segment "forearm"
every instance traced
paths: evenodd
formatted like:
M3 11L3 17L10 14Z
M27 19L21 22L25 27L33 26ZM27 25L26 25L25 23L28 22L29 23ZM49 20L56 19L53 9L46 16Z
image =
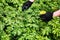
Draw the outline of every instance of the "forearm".
M34 2L34 0L29 0L30 2Z

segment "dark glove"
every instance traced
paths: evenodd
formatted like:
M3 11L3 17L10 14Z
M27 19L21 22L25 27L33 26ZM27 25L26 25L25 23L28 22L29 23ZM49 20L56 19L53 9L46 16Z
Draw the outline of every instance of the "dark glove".
M45 22L49 22L52 18L53 20L53 13L51 12L47 12L46 14L40 15L41 20Z
M33 2L28 1L24 3L22 7L22 11L26 10L31 6Z

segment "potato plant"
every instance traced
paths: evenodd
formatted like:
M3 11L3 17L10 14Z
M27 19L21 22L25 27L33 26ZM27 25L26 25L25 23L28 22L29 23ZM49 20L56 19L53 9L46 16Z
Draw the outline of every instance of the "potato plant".
M60 18L58 17L53 19L47 23L43 22L40 18L39 20L39 17L41 10L44 10L48 12L49 10L49 12L53 12L59 9L60 9L60 0L35 0L31 7L27 10L26 11L22 11L22 6L24 2L29 1L27 0L0 0L0 40L60 40Z

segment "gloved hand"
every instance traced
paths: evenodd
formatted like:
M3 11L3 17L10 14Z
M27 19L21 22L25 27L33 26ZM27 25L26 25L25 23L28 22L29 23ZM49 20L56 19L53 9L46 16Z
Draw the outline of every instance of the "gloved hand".
M31 6L33 2L29 1L28 1L24 3L22 7L22 11L26 10Z
M54 12L47 12L44 14L43 12L43 14L38 17L40 17L42 21L47 22L48 22L52 19L54 18L52 17L59 17L60 15L60 10L58 10Z
M49 22L52 18L53 20L53 13L52 12L48 12L39 16L40 17L42 21L47 22Z

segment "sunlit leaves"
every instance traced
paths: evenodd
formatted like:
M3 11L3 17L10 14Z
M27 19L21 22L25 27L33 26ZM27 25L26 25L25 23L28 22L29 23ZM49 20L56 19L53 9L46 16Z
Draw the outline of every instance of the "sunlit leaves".
M59 17L54 19L53 19L47 23L43 22L41 21L43 20L38 19L40 14L41 9L42 10L49 11L53 11L51 12L58 10L60 7L59 3L60 5L60 1L58 0L35 0L31 7L27 10L23 12L21 6L22 8L23 3L28 0L0 0L0 39L3 40L12 40L10 39L14 40L11 38L16 38L16 40L55 40L53 39L58 40L60 36L60 18ZM10 5L11 4L13 5ZM14 37L15 36L17 37Z

